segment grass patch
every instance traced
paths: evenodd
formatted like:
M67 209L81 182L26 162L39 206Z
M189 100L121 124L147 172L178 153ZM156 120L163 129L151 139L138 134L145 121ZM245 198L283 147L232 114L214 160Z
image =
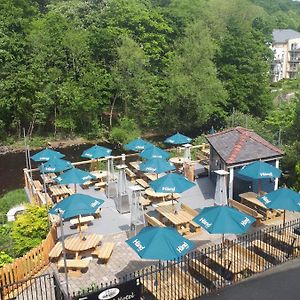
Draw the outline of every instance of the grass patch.
M25 189L18 189L5 193L0 199L0 218L7 215L5 214L13 207L20 204L24 203L28 203L28 199L24 190Z

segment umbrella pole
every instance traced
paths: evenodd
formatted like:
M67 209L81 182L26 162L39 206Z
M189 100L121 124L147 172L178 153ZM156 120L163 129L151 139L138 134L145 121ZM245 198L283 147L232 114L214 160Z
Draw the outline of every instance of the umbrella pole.
M259 178L258 183L258 194L260 197L261 185L261 181Z
M286 210L284 210L283 217L283 228L285 226L286 216Z
M65 246L64 235L63 226L62 215L60 211L59 216L60 214L60 218L61 236L62 250L63 254L64 268L65 275L65 279L67 295L69 296L69 288L68 277L68 273L66 261L66 255Z
M79 215L77 216L78 220L78 225L80 238L82 239L82 233L80 220L80 216Z

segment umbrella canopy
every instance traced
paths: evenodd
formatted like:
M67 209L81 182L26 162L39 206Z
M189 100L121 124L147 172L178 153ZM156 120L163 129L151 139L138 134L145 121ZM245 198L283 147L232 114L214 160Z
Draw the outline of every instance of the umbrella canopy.
M185 191L194 186L196 184L192 182L188 180L188 179L181 175L173 173L164 176L158 179L153 181L149 184L154 191L156 192L165 193L181 193Z
M73 167L71 163L69 161L61 159L55 157L46 162L46 163L39 166L40 171L45 173L62 172L69 169Z
M68 219L73 217L85 215L90 215L96 213L97 209L105 202L103 200L92 197L87 195L81 194L74 194L62 200L49 210L49 213L57 215L61 213L61 217L64 219Z
M108 148L96 145L95 145L90 148L86 150L82 153L81 157L85 158L94 159L106 157L111 155L112 150Z
M253 217L246 214L242 213L235 209L231 207L225 206L216 206L212 207L207 207L202 210L193 220L194 221L210 233L213 234L224 234L228 233L237 234L245 233L251 225L252 223L256 221Z
M294 191L287 188L280 188L265 195L260 197L258 197L258 200L262 202L266 207L274 209L280 209L292 211L300 211L300 194Z
M125 145L124 147L126 150L137 151L143 151L146 147L154 145L151 143L140 138L138 138L134 140Z
M164 159L157 158L153 158L144 162L139 165L139 169L143 172L152 173L157 173L157 174L170 171L173 170L177 169L176 168L173 163L169 162Z
M55 151L51 149L46 148L41 151L37 153L32 156L31 155L31 159L37 162L45 162L50 160L54 158L62 158L66 156L57 151Z
M54 179L57 183L62 184L82 184L87 181L89 180L96 179L96 177L88 172L75 168L73 168L60 175Z
M191 142L192 140L192 139L182 134L178 133L177 133L173 135L172 136L167 138L167 139L163 142L175 145L187 144Z
M146 147L140 154L141 157L147 159L159 158L162 159L168 159L170 155L169 153L161 149L160 148L153 145L152 146Z
M252 179L256 180L270 178L279 178L281 175L281 170L269 164L262 161L257 161L255 162L245 166L240 170L239 169L238 175Z
M174 228L166 227L144 227L139 233L139 234L126 241L126 242L141 258L148 259L171 260L179 258L185 255L195 247L195 244L189 240L181 236Z

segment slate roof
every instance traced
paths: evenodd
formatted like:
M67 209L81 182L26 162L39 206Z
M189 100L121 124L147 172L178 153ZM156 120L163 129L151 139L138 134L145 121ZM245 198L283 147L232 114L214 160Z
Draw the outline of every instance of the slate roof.
M207 136L207 139L209 143L226 163L228 165L240 164L240 163L252 161L260 159L265 159L274 157L283 156L284 152L267 141L261 137L252 130L241 127L235 127L237 128L232 128Z
M300 33L294 30L290 29L275 29L272 34L273 36L273 43L286 43L289 39L300 38Z

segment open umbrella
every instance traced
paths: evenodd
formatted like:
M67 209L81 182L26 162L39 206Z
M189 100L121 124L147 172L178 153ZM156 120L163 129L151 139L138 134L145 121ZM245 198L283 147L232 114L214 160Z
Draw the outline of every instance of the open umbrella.
M183 176L175 173L171 173L153 181L149 184L154 191L160 193L181 193L196 185Z
M195 244L191 241L181 236L174 228L166 227L145 227L135 236L126 241L127 244L142 258L147 259L170 260L176 259L181 257L185 255L195 247Z
M195 222L207 231L212 234L223 234L223 240L224 238L224 234L240 234L244 233L248 230L252 223L257 220L253 217L243 213L234 208L227 206L215 206L213 207L206 207L192 220Z
M96 145L95 145L90 148L86 150L82 153L81 157L86 158L92 159L96 159L106 157L111 155L112 150L108 148Z
M73 167L71 163L69 161L61 159L55 157L46 162L46 163L39 166L40 171L44 173L49 173L62 172L69 169Z
M88 172L81 170L77 168L73 168L60 175L54 179L57 183L62 184L75 184L75 190L76 188L76 184L82 184L89 180L96 179L96 177Z
M134 140L125 145L124 147L126 150L137 151L143 151L146 147L150 146L154 145L153 144L140 138L138 138Z
M175 145L179 145L191 143L192 139L182 134L178 133L175 134L167 138L164 142L167 143Z
M170 171L177 169L176 168L173 163L170 162L160 158L155 158L148 160L140 164L139 167L140 171L150 173L156 173L158 174Z
M300 211L300 194L290 189L286 188L280 188L265 195L260 197L258 197L258 200L262 202L266 207L274 209L283 209L284 211L283 226L285 223L285 212L286 210L291 211Z
M161 149L160 148L153 145L153 146L146 147L140 154L141 157L147 159L159 158L162 159L168 159L170 155L169 153Z
M31 159L37 162L45 162L50 160L54 158L62 158L66 156L57 151L50 149L47 148L37 153L32 156L31 155Z
M260 180L263 179L270 179L279 178L281 175L281 170L269 164L262 161L256 161L245 166L240 169L237 174L242 178L249 180L258 180L258 191L260 191Z

